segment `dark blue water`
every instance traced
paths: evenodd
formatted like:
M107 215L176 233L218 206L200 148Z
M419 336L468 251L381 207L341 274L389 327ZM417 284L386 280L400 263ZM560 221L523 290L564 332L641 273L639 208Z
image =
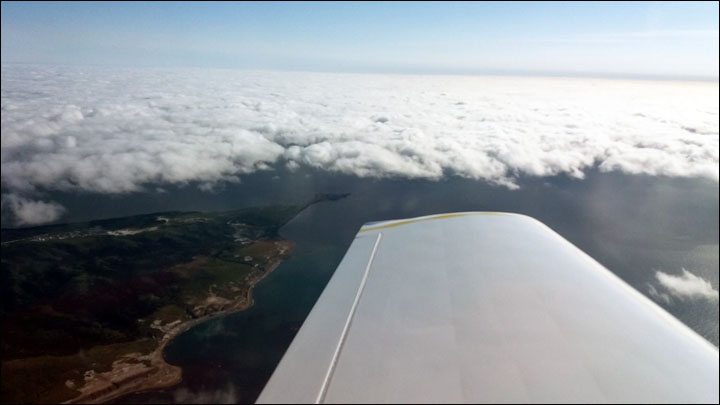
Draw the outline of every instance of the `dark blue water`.
M304 211L282 229L281 235L297 243L294 254L255 288L255 306L246 311L210 321L183 333L166 347L166 360L183 368L183 383L171 389L127 396L121 402L159 403L164 402L251 402L255 400L344 254L358 229L364 222L445 212L483 210L518 212L536 217L595 258L643 293L647 292L657 270L678 274L683 267L710 281L718 289L718 183L701 180L591 173L583 181L561 177L522 180L520 190L511 190L472 180L455 178L437 182L422 180L363 179L319 172L258 173L245 178L242 184L230 186L213 194L199 193L191 187L170 190L166 193L128 196L112 200L133 213L174 209L191 210L220 210L265 203L301 201L316 192L352 192L345 200L317 204ZM718 301L702 299L677 299L670 303L659 303L714 344L718 344ZM94 204L95 210L84 214L100 216L105 203Z

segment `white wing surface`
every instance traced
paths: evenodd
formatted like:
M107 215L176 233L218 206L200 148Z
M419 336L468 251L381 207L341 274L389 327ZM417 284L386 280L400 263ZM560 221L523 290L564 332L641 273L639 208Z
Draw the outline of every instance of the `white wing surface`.
M718 349L539 221L523 215L486 212L466 212L375 223L362 228L257 401L261 403L377 403L616 402L718 402Z

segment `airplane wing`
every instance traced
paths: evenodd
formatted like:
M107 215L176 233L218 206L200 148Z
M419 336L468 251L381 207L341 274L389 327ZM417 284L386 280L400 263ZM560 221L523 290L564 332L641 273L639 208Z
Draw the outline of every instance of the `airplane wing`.
M489 212L466 212L375 223L363 226L261 394L258 403L367 403L624 402L718 402L718 349L541 222L524 215Z

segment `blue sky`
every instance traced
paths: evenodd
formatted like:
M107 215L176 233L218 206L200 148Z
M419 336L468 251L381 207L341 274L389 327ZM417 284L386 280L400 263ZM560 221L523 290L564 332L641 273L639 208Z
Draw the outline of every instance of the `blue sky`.
M311 3L164 3L46 3L2 2L2 61L7 62L133 66L177 66L296 70L409 73L582 74L639 77L718 78L718 3L661 2L595 3L450 3Z

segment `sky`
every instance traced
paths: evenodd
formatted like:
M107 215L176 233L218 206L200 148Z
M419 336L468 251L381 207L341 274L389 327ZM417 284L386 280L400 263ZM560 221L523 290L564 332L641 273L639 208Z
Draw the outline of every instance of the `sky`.
M122 3L118 2L86 3L2 2L2 62L143 67L201 67L339 72L553 75L705 79L718 80L718 2L648 2L508 3L500 2L464 3L443 2L391 3L288 3L280 2Z

